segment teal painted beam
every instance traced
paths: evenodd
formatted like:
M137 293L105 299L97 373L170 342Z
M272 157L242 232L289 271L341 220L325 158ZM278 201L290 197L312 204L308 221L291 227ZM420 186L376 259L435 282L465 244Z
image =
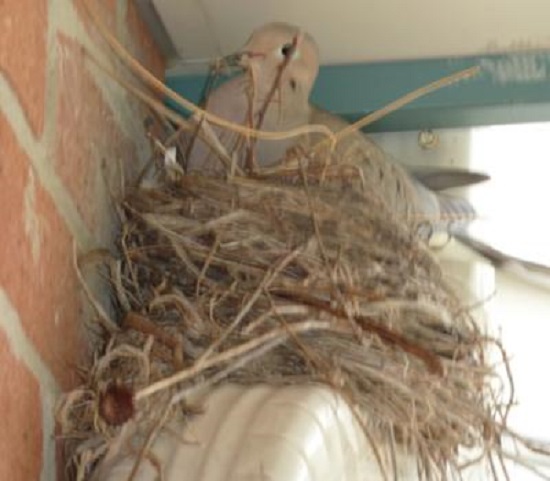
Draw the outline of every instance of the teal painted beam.
M322 67L312 95L312 102L352 121L386 105L401 96L433 81L463 69L477 65L481 66L481 73L477 76L433 93L410 104L367 127L368 131L393 131L503 124L508 123L536 121L550 121L550 52L541 52L448 59L428 59L424 60L329 66ZM190 100L198 101L204 84L205 76L168 76L167 84Z

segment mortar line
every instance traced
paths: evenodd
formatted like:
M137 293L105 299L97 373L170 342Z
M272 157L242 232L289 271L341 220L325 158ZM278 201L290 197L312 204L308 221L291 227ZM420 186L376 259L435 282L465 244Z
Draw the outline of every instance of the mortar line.
M143 150L149 146L144 139L142 122L136 122L137 114L137 109L133 107L136 101L132 99L128 101L129 93L98 68L92 68L91 62L86 62L86 65L110 110L123 135L136 144L136 151L140 157L139 162L145 162L148 158L148 152ZM50 28L79 43L97 59L122 71L127 75L128 70L118 59L106 43L100 46L94 43L70 0L52 0L50 10ZM126 1L119 6L117 1L115 26L119 16L126 12ZM128 39L122 39L124 43ZM137 143L141 141L141 147Z
M97 247L97 242L82 219L69 193L48 161L47 149L42 142L36 140L28 124L24 113L18 99L5 78L4 74L0 72L0 105L3 113L8 119L18 141L28 158L37 175L38 180L51 197L58 212L64 220L80 249L87 250Z
M60 388L53 375L36 349L31 340L27 337L18 314L3 288L0 285L0 328L5 334L8 340L9 347L15 358L23 363L33 375L39 386L41 407L42 425L42 463L40 481L55 479L56 465L56 451L54 435L55 421L53 412L56 399L60 392Z

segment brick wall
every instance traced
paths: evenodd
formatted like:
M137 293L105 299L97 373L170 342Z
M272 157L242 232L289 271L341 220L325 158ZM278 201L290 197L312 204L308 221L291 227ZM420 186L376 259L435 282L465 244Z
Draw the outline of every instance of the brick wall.
M0 412L3 418L0 433L0 479L13 481L52 480L63 469L56 464L53 409L57 395L77 382L75 367L87 356L84 322L93 318L77 284L72 260L73 242L81 251L110 244L116 224L109 192L119 193L121 171L128 177L136 172L148 156L148 146L143 135L144 108L86 58L81 46L106 62L112 60L111 54L89 20L79 0L0 0ZM103 19L129 49L159 77L163 77L164 65L162 57L138 15L132 0L94 0L100 5Z

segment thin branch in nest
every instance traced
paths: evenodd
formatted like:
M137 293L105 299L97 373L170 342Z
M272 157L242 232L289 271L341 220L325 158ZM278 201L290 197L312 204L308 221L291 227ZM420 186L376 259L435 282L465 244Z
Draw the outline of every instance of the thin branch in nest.
M121 344L115 347L108 346L106 353L102 357L98 359L93 367L90 377L91 381L94 386L99 386L106 381L111 381L114 377L125 376L134 376L130 379L135 386L145 385L150 381L151 368L148 349L141 349L128 344ZM124 359L129 359L133 361L128 363L134 373L120 372L120 361ZM119 372L113 373L112 365L118 365Z
M196 125L192 132L189 142L184 152L183 157L185 161L185 171L188 172L189 160L199 134L203 128L205 119L202 118L196 121Z
M78 280L90 303L94 307L100 323L110 334L112 334L120 330L116 323L112 320L103 307L96 299L90 288L86 282L79 267L76 243L73 243L73 264Z
M303 34L301 33L292 38L291 50L288 55L284 56L283 60L277 69L277 73L264 101L258 113L258 121L255 128L261 128L268 108L275 94L280 88L281 79L284 72L290 62L294 53L303 39Z
M310 307L299 304L294 304L276 305L272 304L271 309L261 313L258 317L247 324L242 331L245 336L251 336L260 331L260 327L264 324L266 320L274 316L280 319L287 317L305 318L314 317L319 313Z
M178 391L173 397L171 403L173 404L177 404L192 396L197 392L214 386L229 378L232 373L241 369L253 361L263 356L279 344L279 340L275 339L249 351L240 358L234 361L229 365L215 374L206 379L202 380L196 384Z
M183 262L189 272L193 274L194 277L198 279L200 276L200 272L188 255L186 251L177 240L172 233L168 234L168 239L170 242L174 251L179 259Z
M168 402L161 412L161 413L155 421L141 446L140 450L129 475L126 481L134 481L138 473L139 468L143 459L147 457L148 452L158 435L160 431L166 423L172 411L172 405ZM162 481L162 469L159 473ZM162 467L157 466L157 470Z
M189 321L183 321L187 329L193 329L197 332L201 332L201 328L205 328L207 324L206 323L200 314L196 306L180 291L174 288L172 293L157 296L150 302L149 307L153 309L158 306L170 303L174 304L184 319L186 315L190 317Z
M318 372L324 373L323 377L326 378L327 384L332 385L336 388L336 384L341 384L335 382L331 375L332 366L328 364L327 360L322 357L319 353L316 353L301 340L299 336L292 332L288 327L289 325L281 315L276 306L271 295L266 290L265 294L271 307L270 311L277 319L279 324L285 329L289 336L289 337L301 351L304 356L304 360L313 368ZM255 325L258 325L256 320Z
M166 331L144 316L134 312L128 312L123 319L123 327L127 329L133 329L146 335L150 335L154 337L154 339L168 347L173 353L174 368L179 369L183 367L181 360L181 353L183 350L182 342L177 336L169 335Z
M266 113L277 91L279 92L279 96L281 96L282 92L280 88L281 79L284 72L293 57L293 54L296 50L303 39L303 34L301 33L293 37L289 54L284 56L283 60L277 68L276 75L263 103L258 112L258 117L256 125L252 125L254 129L259 130L262 128ZM256 170L255 149L257 139L255 137L249 144L246 164L249 172L254 173ZM252 84L253 92L254 92L258 89L255 88L256 84L252 75ZM249 108L250 113L253 113L254 109L254 103ZM255 102L254 93L253 94L251 102ZM251 67L251 73L254 71Z
M343 138L357 131L397 110L421 97L425 96L438 90L456 83L473 77L479 74L480 70L480 66L474 66L454 73L415 90L392 102L383 108L376 111L364 117L358 121L346 127L336 134L337 143Z
M328 270L330 279L330 273L329 258L325 249L317 217L316 211L312 197L304 168L303 163L300 163L301 174L304 190L310 213L312 223L317 241L325 267Z
M136 401L150 396L155 393L169 388L175 385L191 378L206 370L221 364L234 360L264 344L271 343L273 348L285 341L288 337L288 332L284 329L279 328L271 331L250 341L245 342L226 350L215 356L212 356L200 363L196 363L191 367L178 372L173 375L152 384L142 389L136 393ZM315 321L307 321L296 323L288 327L292 333L302 333L315 330L332 330L337 331L338 329L329 322Z
M400 109L406 105L424 96L463 80L471 78L480 73L480 66L475 66L455 73L437 80L429 84L419 88L401 97L382 108L375 111L367 115L353 124L349 125L338 132L332 137L320 141L311 148L311 152L319 152L328 146L332 152L338 142L349 135L360 130L366 126ZM300 160L294 156L294 158L288 158L282 166L268 167L260 170L260 174L265 175L275 174L279 175L285 171L298 169Z
M324 266L326 270L333 287L333 293L342 307L346 312L346 316L354 333L361 342L362 338L362 332L355 320L348 312L346 308L345 302L339 288L335 283L332 275L331 274L331 267L329 263L329 258L324 245L321 232L319 226L317 215L312 196L310 191L306 173L303 165L300 161L300 171L307 201L312 223L314 228L315 236L317 240Z
M503 423L506 423L510 412L510 410L515 401L515 385L512 374L509 360L508 355L501 342L498 339L489 338L482 340L485 342L489 342L496 347L500 351L504 366L506 371L507 381L508 386L510 391L509 396L508 402L506 403L505 412L503 416Z
M363 331L373 333L386 343L396 346L405 352L423 361L430 372L439 376L444 376L444 370L441 361L437 355L413 342L402 335L366 316L350 314L357 326ZM340 318L349 319L350 315L342 308L335 308L330 305L330 302L319 299L309 298L310 299L300 298L299 301L329 313L336 317ZM291 292L286 295L292 297Z
M296 258L303 248L300 246L292 251L279 262L274 268L267 271L264 277L248 301L243 307L232 322L217 340L213 342L197 362L198 365L207 360L212 353L221 345L241 322L261 295L287 266L291 262Z
M223 156L218 155L230 176L234 175L236 173L240 175L244 175L244 172L239 165L236 164L234 155L228 153L226 147L219 139L213 128L204 117L200 117L194 114L193 114L190 119L196 124L200 126L195 135L198 135L215 153L222 152Z
M90 59L102 70L120 85L152 109L167 118L175 124L186 130L193 130L194 126L193 122L197 121L197 117L191 117L192 121L187 120L157 100L152 96L141 91L93 56L91 52L86 52ZM223 145L219 140L215 133L204 119L199 134L201 137L218 157L225 166L230 166L232 162Z
M504 459L511 461L516 464L531 472L541 479L548 481L550 481L550 474L545 473L542 469L535 466L534 463L529 462L521 456L517 455L514 455L510 453L503 453Z
M140 291L139 286L136 270L131 258L127 244L128 238L130 234L128 230L128 224L124 223L122 226L122 231L120 237L120 245L121 247L123 260L128 271L131 282L132 282L133 290L136 294Z
M247 92L248 102L246 116L247 124L249 128L254 128L254 113L256 102L257 88L256 90L257 82L257 76L255 68L256 68L255 64L250 64L246 72L249 78L248 85L249 88ZM235 148L241 148L241 144L246 144L246 151L245 168L248 173L252 173L257 170L257 166L254 149L256 142L248 136L247 137L241 136ZM259 127L260 129L263 122L258 122Z
M203 280L206 276L206 272L207 272L218 249L220 245L220 241L218 236L216 234L215 240L204 262L198 278L197 277L195 292L195 297L199 296L201 284Z
M365 421L358 410L356 406L353 402L353 398L351 398L344 393L343 393L346 400L356 419L362 427L362 431L365 435L375 457L376 462L379 468L383 478L386 481L388 480L388 476L382 460L382 457L378 445L375 440L370 431Z
M120 305L125 313L131 310L131 306L129 300L123 287L122 278L122 271L121 273L122 264L120 260L117 260L109 256L108 260L108 264L110 268L111 278L112 284L114 285L115 293Z
M215 67L210 68L209 74L200 96L199 106L208 111L208 102L211 91L218 77L220 68L219 63L216 63ZM188 143L187 148L183 151L184 153L183 157L186 163L185 168L187 172L187 165L192 151L200 132L204 125L205 119L204 117L197 119L195 128L193 131Z

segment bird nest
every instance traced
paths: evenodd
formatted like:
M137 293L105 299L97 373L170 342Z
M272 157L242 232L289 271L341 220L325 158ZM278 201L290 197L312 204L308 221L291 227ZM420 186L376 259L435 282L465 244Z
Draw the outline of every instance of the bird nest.
M487 349L499 343L486 337L445 280L438 262L412 232L385 210L379 200L342 182L320 183L307 176L294 183L238 177L184 176L177 180L132 190L120 205L123 218L116 259L109 259L111 285L119 316L115 322L99 311L106 335L83 387L64 396L57 414L64 437L80 440L69 444L72 463L80 468L78 478L83 480L97 461L106 455L129 423L147 432L156 431L166 419L197 414L189 401L196 390L225 383L323 383L342 395L357 416L375 447L389 436L417 456L422 470L437 479L450 468L459 469L459 448L497 449L509 403L503 402L494 383L495 369L487 361ZM143 458L150 444L143 441Z
M133 187L119 204L122 221L116 256L93 253L106 261L117 318L113 318L90 295L102 328L93 363L86 372L82 386L62 396L56 413L73 479L88 480L99 463L129 449L137 455L131 480L143 459L158 464L150 446L171 418L188 419L202 411L194 402L196 393L224 383L323 384L337 392L348 404L367 435L383 473L390 474L383 464L384 450L402 446L415 456L424 479L444 479L479 459L487 459L496 480L495 459L503 464L502 435L518 439L505 425L511 401L503 395L512 378L501 379L488 353L497 351L507 368L507 358L498 341L487 336L446 281L438 262L413 229L398 219L381 200L353 180L344 164L333 163L330 169L300 165L293 173L262 179L240 173L224 177L185 175L150 186ZM135 63L103 26L101 33L124 61L155 89L163 87ZM189 123L120 78L116 79L162 115L185 128Z

